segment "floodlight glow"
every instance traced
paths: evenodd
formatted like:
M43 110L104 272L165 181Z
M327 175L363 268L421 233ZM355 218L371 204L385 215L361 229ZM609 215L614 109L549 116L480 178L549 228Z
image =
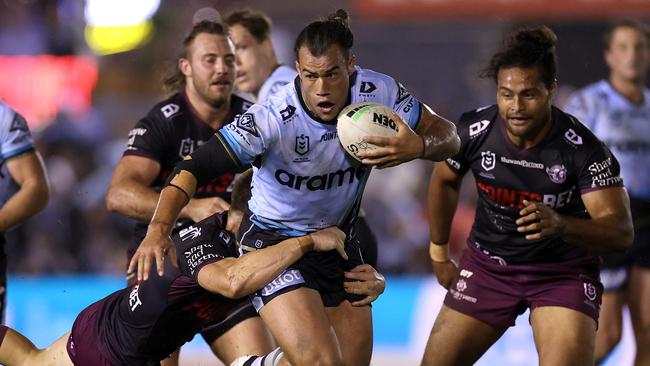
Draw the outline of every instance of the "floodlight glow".
M86 42L95 53L101 55L105 55L129 51L139 46L149 40L153 32L153 26L150 20L137 25L128 26L100 27L86 26L84 34Z
M85 19L87 24L91 26L100 27L129 26L139 25L153 16L159 7L161 0L86 0L85 13Z

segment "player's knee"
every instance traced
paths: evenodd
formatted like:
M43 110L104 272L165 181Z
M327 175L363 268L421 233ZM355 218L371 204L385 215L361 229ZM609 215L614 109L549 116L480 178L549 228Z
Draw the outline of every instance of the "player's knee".
M310 366L314 365L323 366L343 366L344 364L340 355L336 352L319 349L311 346L309 350L305 349L301 350L298 355L294 355L291 357L291 365L298 366Z

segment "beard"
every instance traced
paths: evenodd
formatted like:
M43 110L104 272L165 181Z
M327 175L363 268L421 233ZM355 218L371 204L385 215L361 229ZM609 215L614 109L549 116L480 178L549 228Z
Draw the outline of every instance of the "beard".
M212 82L205 82L193 80L195 90L200 97L202 99L208 104L212 107L216 109L220 109L229 104L233 89L233 83L231 83L229 88L222 92L215 92L211 90Z

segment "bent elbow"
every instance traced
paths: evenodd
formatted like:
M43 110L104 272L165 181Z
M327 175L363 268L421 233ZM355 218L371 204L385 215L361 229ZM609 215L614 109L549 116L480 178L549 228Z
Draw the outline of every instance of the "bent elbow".
M231 299L237 299L247 295L246 290L245 279L241 278L242 277L235 274L227 274L227 281L226 285L221 293L224 296Z
M119 214L120 210L120 201L117 193L113 187L109 187L109 188L106 195L105 202L106 207L108 211L113 213L118 212Z

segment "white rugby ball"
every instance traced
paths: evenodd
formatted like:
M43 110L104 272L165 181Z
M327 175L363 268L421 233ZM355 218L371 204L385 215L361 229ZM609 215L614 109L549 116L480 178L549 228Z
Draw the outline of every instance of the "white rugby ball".
M342 110L337 118L337 130L338 138L345 151L357 160L362 161L358 154L361 151L377 148L377 146L363 141L363 137L368 136L375 136L390 137L397 134L399 127L392 117L393 109L376 103L366 102L362 102L349 105Z

